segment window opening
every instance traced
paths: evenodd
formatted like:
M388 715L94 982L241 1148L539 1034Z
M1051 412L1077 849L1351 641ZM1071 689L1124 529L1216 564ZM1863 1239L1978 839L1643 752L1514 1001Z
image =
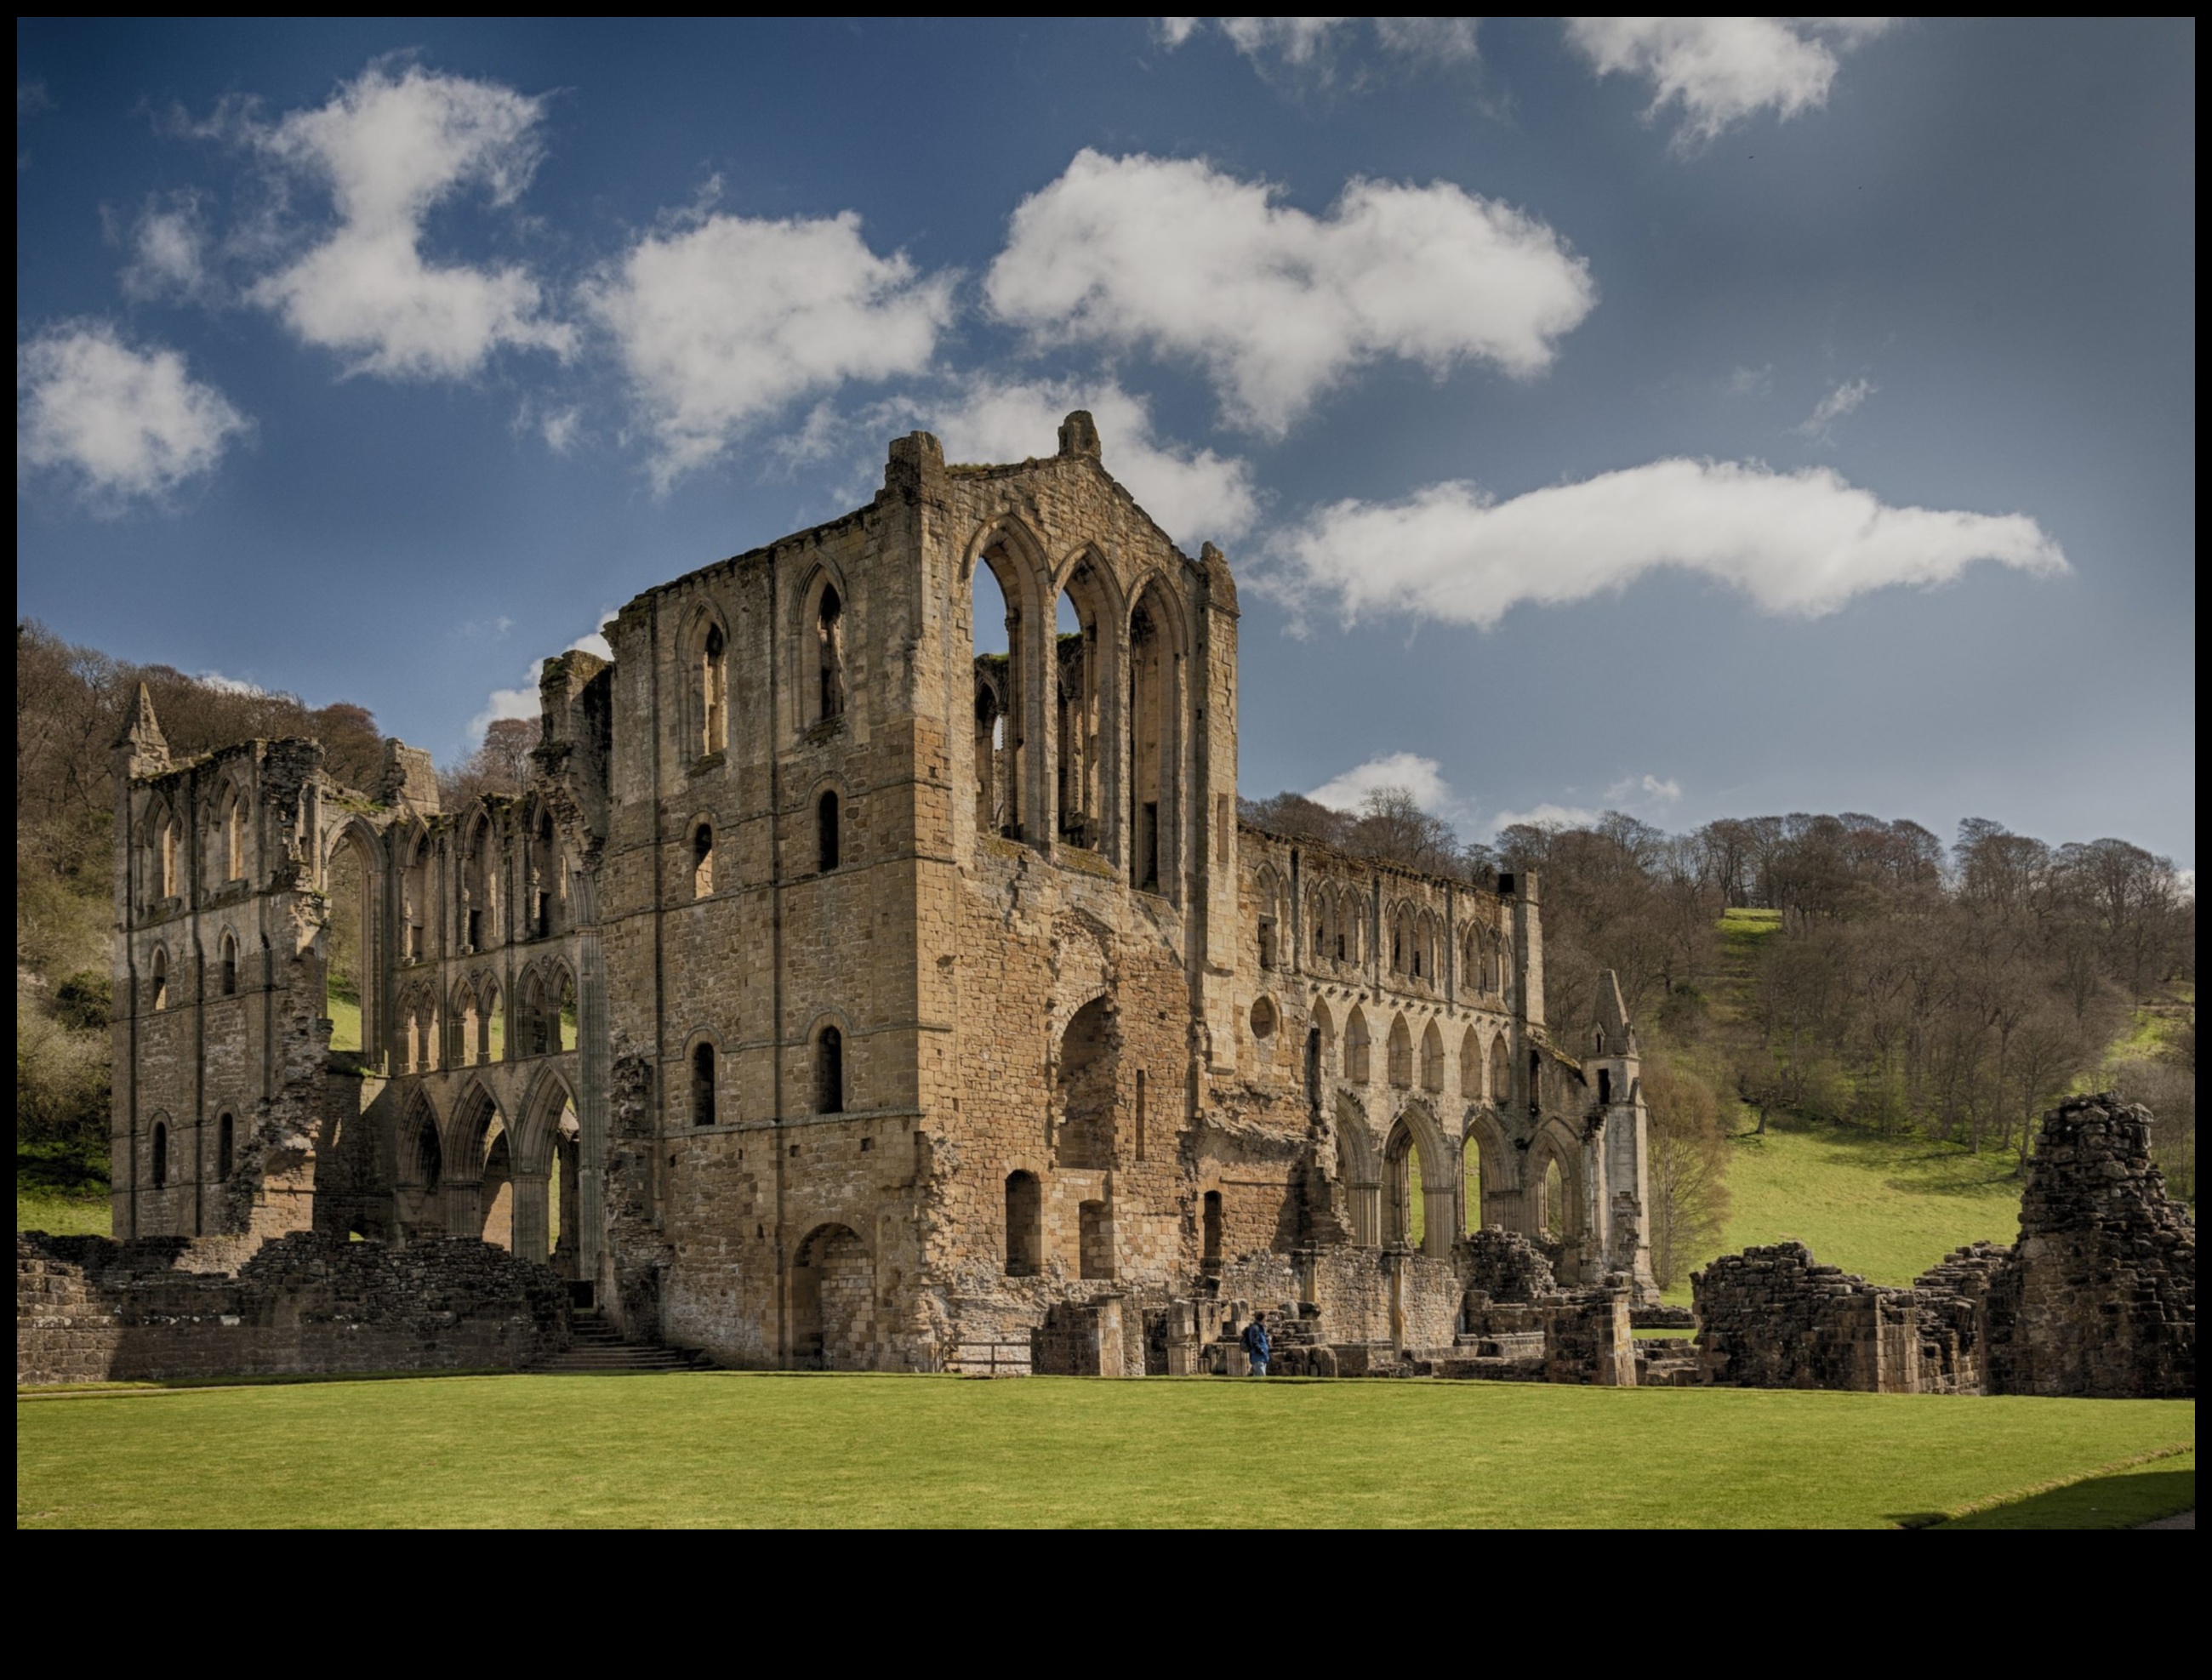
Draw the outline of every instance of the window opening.
M691 1123L695 1128L704 1128L716 1125L716 1058L714 1046L702 1042L691 1053Z
M816 1085L814 1111L817 1113L837 1113L844 1112L844 1074L842 1034L836 1026L825 1026L817 1040L815 1076Z
M1006 1241L1005 1272L1009 1277L1034 1277L1041 1271L1042 1243L1041 1186L1036 1175L1026 1171L1016 1171L1006 1178L1005 1190Z
M165 1010L168 1004L166 951L157 947L154 954L151 985L151 1008L157 1012Z
M1019 839L1022 822L1019 762L1022 743L1019 686L1022 677L1015 654L1022 628L988 553L975 563L971 581L971 647L975 688L974 753L978 834Z
M166 1188L168 1174L168 1128L165 1122L157 1121L153 1129L151 1143L151 1177L153 1188L158 1190Z
M693 889L695 897L703 898L711 895L714 889L714 835L710 824L702 822L696 830L693 838Z
M1217 1270L1221 1264L1224 1228L1223 1198L1218 1190L1205 1192L1202 1206L1202 1263L1207 1266Z
M699 723L699 750L702 758L725 750L727 733L727 676L726 637L720 625L709 623L705 632L699 653L696 683Z
M844 707L842 601L834 585L825 585L821 595L816 622L818 676L817 718L824 721L842 715Z
M839 869L841 859L840 804L838 796L834 790L823 791L817 803L817 870L823 874Z
M234 1155L234 1118L229 1112L224 1112L219 1115L217 1125L216 1176L218 1180L227 1180L232 1174Z
M1115 1275L1112 1229L1104 1202L1092 1200L1081 1203L1079 1208L1079 1266L1080 1277L1086 1279L1111 1279Z
M228 997L236 994L238 980L237 944L234 937L227 932L222 943L220 961L220 986L222 995Z

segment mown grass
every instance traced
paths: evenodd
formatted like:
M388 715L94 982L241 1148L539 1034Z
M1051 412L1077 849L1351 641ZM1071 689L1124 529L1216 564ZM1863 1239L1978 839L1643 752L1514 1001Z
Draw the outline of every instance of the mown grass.
M946 1378L684 1374L621 1378L514 1376L114 1392L18 1399L18 1526L1105 1526L1882 1527L2003 1499L2166 1448L2193 1446L2194 1404L1705 1390L1620 1390L1451 1382L1182 1380L965 1381Z
M1960 1530L2124 1530L2195 1508L2194 1449L2183 1453L2162 1456L2104 1475L2075 1481L1992 1504L1931 1525L1939 1531Z
M108 1235L111 1227L107 1164L104 1155L94 1155L81 1147L61 1143L19 1143L17 1160L18 1230L42 1230L56 1234Z

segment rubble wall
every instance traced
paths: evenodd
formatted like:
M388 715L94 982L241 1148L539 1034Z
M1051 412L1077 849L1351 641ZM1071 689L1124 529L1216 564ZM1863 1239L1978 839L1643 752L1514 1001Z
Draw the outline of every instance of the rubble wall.
M2019 1242L1990 1281L1987 1302L1989 1386L1996 1392L2102 1398L2189 1398L2194 1396L2194 1226L2167 1195L2161 1173L2149 1157L2149 1111L2106 1095L2071 1099L2045 1116L2023 1198Z
M442 1239L398 1247L302 1231L264 1244L240 1265L237 1242L170 1238L125 1242L25 1233L18 1237L18 1384L375 1371L519 1368L568 1344L566 1288L550 1270L476 1240Z

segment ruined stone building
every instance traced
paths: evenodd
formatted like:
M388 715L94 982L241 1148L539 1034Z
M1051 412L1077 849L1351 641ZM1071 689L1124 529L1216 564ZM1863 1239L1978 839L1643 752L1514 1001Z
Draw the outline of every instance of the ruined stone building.
M380 786L340 786L313 741L258 741L173 763L143 694L118 751L113 1217L118 1238L347 1232L389 1245L477 1234L552 1267L629 1329L744 1366L939 1370L1089 1313L1149 1368L1207 1301L1295 1301L1335 1342L1449 1348L1460 1325L1473 1229L1527 1233L1563 1283L1651 1295L1637 1039L1608 981L1598 1018L1554 1038L1544 1017L1539 882L1437 879L1260 831L1237 816L1237 592L1218 551L1184 555L1104 468L1089 415L1073 415L1050 458L951 466L926 433L893 442L883 489L860 510L645 591L608 628L614 661L572 652L544 665L542 740L527 791L444 810L428 756L392 742ZM970 622L979 567L1004 601L1005 652Z

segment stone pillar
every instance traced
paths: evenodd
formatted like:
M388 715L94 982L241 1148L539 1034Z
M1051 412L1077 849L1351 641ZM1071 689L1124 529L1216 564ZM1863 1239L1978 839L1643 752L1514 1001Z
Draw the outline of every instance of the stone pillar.
M580 1070L577 1101L580 1137L576 1156L578 1277L596 1283L603 1281L606 1219L605 1170L609 1143L609 1095L611 1075L611 1022L605 963L598 921L595 872L585 870L577 876L577 915L580 925L576 935Z
M542 1169L532 1172L517 1171L512 1179L513 1213L512 1251L517 1258L544 1265L550 1251L550 1227L548 1197L550 1174Z

